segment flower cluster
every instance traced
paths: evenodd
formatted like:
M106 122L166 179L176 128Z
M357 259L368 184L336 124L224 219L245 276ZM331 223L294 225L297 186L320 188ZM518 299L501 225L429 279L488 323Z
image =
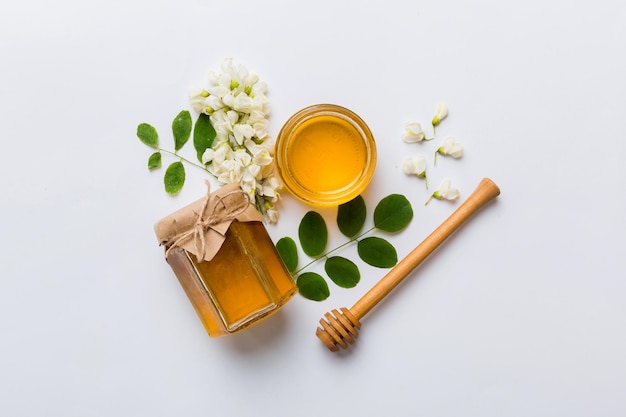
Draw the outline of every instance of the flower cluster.
M209 71L208 87L190 91L190 103L196 111L208 115L216 132L216 138L211 147L204 152L202 160L210 173L214 175L221 184L238 183L255 203L260 212L266 215L270 222L278 221L277 203L279 198L280 181L275 176L271 141L268 130L269 107L266 95L267 85L241 65L235 65L232 59L225 59L222 64L220 72Z
M402 169L408 175L414 175L426 181L426 188L428 188L426 169L426 160L423 156L419 155L416 157L406 157L402 163ZM428 138L422 128L421 124L414 121L410 121L405 124L405 129L402 135L402 139L408 143L412 143L426 141L432 141L434 137ZM456 142L455 137L447 137L440 146L436 149L434 157L434 164L436 164L436 158L438 154L443 155L450 156L456 159L460 158L463 154L464 150L462 145ZM427 205L433 198L437 199L456 200L460 194L458 189L452 187L449 179L445 179L442 183L430 196L426 202ZM445 104L440 103L432 120L433 134L435 134L435 129L448 114L448 109Z

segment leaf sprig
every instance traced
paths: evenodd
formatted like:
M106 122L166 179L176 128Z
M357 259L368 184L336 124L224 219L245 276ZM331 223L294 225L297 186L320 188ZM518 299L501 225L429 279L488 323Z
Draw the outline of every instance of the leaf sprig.
M189 111L183 110L172 120L172 134L174 142L174 152L160 147L158 131L153 126L147 123L142 123L138 125L136 133L141 142L156 150L149 156L147 166L150 171L162 167L162 154L165 153L174 156L177 160L169 164L165 172L163 181L165 190L169 195L176 195L183 187L187 176L183 162L209 172L202 162L202 155L212 144L216 136L216 132L211 123L209 116L200 113L194 125ZM178 153L190 139L193 131L193 142L199 164L181 156Z
M328 240L328 230L325 220L319 213L312 211L306 213L300 223L298 230L298 239L303 252L313 260L298 269L299 261L297 243L289 236L278 239L276 246L282 259L296 281L300 294L309 299L316 301L325 300L330 294L330 290L324 277L316 272L302 272L318 261L325 260L324 267L327 276L338 286L344 288L352 288L360 282L360 272L358 267L352 260L332 254L353 243L357 243L357 253L361 260L372 266L382 268L392 268L398 261L397 252L394 246L384 238L373 236L363 237L374 230L390 233L395 233L405 228L413 218L413 210L407 198L399 194L391 194L381 200L375 208L373 215L374 227L362 232L367 216L366 204L361 196L339 206L336 219L339 231L349 239L336 248L325 252Z

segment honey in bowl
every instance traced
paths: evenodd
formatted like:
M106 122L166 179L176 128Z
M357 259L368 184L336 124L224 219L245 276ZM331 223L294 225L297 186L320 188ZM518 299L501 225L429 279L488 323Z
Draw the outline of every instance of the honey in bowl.
M341 106L326 104L321 104L308 107L296 113L285 123L278 136L276 143L276 167L286 189L293 195L306 203L318 206L330 206L342 204L356 197L368 186L374 173L376 162L376 146L370 130L363 120L353 112Z

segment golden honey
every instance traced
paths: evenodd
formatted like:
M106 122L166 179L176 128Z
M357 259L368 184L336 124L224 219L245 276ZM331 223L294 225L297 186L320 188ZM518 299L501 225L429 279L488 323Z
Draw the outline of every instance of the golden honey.
M305 108L290 118L279 133L276 144L276 167L286 189L298 198L307 203L319 206L337 205L349 201L362 192L371 180L375 169L376 159L376 147L371 131L362 119L350 110L334 105L323 104Z
M214 337L237 332L270 316L289 300L296 291L294 280L286 269L262 223L258 222L241 222L234 221L228 230L225 241L216 256L210 261L199 262L194 255L181 248L176 248L168 252L166 259L174 271L209 335Z
M263 223L263 218L250 202L248 195L235 185L225 185L218 190L164 218L154 226L159 241L165 248L165 256L194 308L209 336L215 337L238 332L263 320L278 311L297 291L295 282L283 262Z

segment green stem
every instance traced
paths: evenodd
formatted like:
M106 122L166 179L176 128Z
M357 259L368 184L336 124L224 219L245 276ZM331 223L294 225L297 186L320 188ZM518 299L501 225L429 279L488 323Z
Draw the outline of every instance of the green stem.
M308 268L315 263L321 259L328 258L329 255L333 253L354 242L358 242L360 238L364 236L365 234L369 233L375 229L375 226L358 235L350 239L337 247L323 254L312 260L308 263L291 274L295 277L299 275L304 270Z
M167 150L159 147L158 151L166 153L179 158L183 161L204 171L210 173L206 167L192 161L186 158L179 155L178 153Z

